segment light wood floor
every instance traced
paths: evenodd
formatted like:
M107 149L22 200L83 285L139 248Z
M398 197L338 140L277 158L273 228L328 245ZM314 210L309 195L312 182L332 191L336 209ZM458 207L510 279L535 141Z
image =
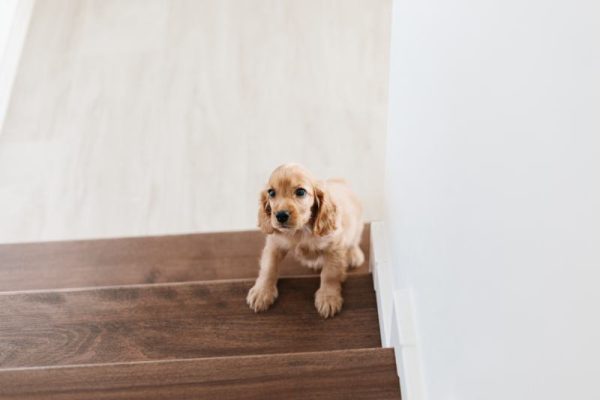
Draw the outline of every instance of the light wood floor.
M390 0L363 1L167 0L56 0L37 1L0 142L0 242L9 242L242 229L255 227L257 195L271 170L281 162L296 161L305 164L321 177L346 176L365 203L367 220L381 218L385 135L390 9Z

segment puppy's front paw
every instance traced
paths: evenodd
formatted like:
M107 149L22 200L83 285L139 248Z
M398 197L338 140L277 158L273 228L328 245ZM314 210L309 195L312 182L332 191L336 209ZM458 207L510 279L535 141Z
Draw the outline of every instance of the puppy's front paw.
M276 286L269 286L256 283L249 291L246 300L250 308L256 312L264 311L268 309L274 302L278 295L278 291Z
M333 317L336 314L342 309L343 299L340 292L334 291L327 291L319 288L315 295L315 306L320 315L325 318Z

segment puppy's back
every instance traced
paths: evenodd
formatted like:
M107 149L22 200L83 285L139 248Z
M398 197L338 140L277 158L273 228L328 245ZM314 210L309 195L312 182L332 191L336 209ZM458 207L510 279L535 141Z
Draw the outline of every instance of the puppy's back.
M327 190L336 206L338 214L338 221L341 225L343 238L342 241L345 245L352 245L357 244L360 240L364 223L362 217L362 205L359 199L351 189L347 181L340 178L335 178L326 180Z

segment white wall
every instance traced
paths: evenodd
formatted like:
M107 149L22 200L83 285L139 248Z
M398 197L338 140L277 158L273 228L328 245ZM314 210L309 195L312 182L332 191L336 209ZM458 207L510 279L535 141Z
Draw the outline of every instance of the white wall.
M12 87L18 66L21 53L34 3L34 0L0 0L0 130L1 132L9 101Z
M0 142L0 242L256 228L258 195L273 168L283 162L302 162L319 177L345 176L364 198L367 219L382 218L383 179L387 104L389 33L391 1L303 0L208 0L57 0L37 2Z
M7 44L10 31L13 23L13 19L19 0L4 0L0 2L0 55L3 55Z
M419 351L427 396L431 400L599 399L600 311L600 2L594 0L416 1L395 0L393 14L390 88L390 122L386 174L386 224L393 253L396 288L412 290Z

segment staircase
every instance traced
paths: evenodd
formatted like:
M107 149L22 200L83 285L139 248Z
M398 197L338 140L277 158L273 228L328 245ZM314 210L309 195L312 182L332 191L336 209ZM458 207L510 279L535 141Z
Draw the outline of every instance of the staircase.
M257 231L42 243L0 245L0 399L77 399L86 398L121 399L400 399L393 349L381 348L376 304L371 275L368 271L369 229L367 225L362 244L367 259L364 265L351 273L344 287L344 309L337 317L325 320L319 317L313 305L313 296L319 284L318 275L289 258L284 261L279 286L279 298L269 311L255 315L246 305L245 298L258 270L258 259L265 237Z

